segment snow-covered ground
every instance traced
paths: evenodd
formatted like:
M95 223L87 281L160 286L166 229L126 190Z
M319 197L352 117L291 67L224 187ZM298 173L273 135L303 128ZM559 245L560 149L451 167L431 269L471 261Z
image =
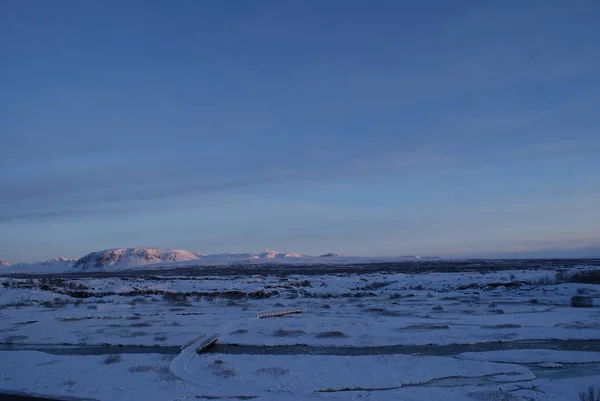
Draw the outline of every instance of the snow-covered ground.
M59 279L55 277L0 278L0 389L58 396L87 397L102 400L178 400L238 396L262 399L419 400L577 400L580 392L600 382L600 285L557 282L553 270L511 270L485 273L464 272L417 274L388 273L296 275L253 275L188 277L170 276ZM220 334L219 345L204 355L178 355L175 348L200 335ZM256 317L259 312L280 310L299 307L303 313L262 319ZM451 352L452 344L481 344L477 352ZM571 307L572 296L584 296L592 300L592 307ZM51 349L60 344L68 344L76 355L56 355ZM85 347L106 345L106 355L86 355ZM144 354L131 354L131 346L161 346ZM567 350L553 349L567 340L579 340ZM514 349L517 342L536 342L532 349ZM124 354L115 354L114 346L123 346Z

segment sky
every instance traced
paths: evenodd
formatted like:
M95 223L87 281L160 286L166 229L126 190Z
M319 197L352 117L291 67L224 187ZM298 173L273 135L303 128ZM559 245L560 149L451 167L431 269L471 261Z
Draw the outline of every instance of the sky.
M121 247L179 248L199 252L259 252L267 248L308 254L335 253L360 256L433 255L448 257L600 257L600 1L578 1L356 1L352 0L152 1L3 0L0 9L0 259L26 263L61 256L78 258L92 251Z

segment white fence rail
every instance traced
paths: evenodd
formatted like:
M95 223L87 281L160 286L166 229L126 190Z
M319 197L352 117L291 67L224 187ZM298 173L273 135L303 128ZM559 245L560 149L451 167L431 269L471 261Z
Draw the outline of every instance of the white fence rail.
M288 309L276 311L257 313L257 318L273 317L286 315L289 314L302 313L302 309L298 308L291 308L293 309Z
M196 353L199 354L206 350L208 348L213 345L217 342L219 338L219 334L216 334L208 338L201 343L200 343L196 349Z
M182 351L188 347L201 340L205 338L207 336L203 334L189 341L181 346L181 351Z

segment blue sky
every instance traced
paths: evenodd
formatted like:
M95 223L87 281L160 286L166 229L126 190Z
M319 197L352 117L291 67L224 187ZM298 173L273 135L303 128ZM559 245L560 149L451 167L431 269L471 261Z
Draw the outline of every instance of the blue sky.
M78 257L95 250L118 247L172 247L204 252L280 250L316 254L333 251L350 255L533 256L600 256L600 48L599 1L427 1L126 1L8 1L0 3L0 258L19 263L64 255Z

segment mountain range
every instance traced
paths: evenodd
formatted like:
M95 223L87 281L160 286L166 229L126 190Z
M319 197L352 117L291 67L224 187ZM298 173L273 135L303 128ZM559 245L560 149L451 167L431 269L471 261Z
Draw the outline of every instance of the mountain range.
M336 253L328 253L318 256L312 256L295 253L283 253L268 249L261 253L227 253L213 254L195 253L184 250L174 249L142 248L119 248L99 251L88 254L79 259L73 259L62 257L30 264L21 263L12 265L5 261L0 262L3 271L9 270L17 272L51 272L107 270L146 267L169 267L201 265L227 265L261 263L275 263L292 264L297 263L312 264L349 263L371 261L440 259L436 257L421 258L417 256L404 256L393 258L373 258L341 256Z

